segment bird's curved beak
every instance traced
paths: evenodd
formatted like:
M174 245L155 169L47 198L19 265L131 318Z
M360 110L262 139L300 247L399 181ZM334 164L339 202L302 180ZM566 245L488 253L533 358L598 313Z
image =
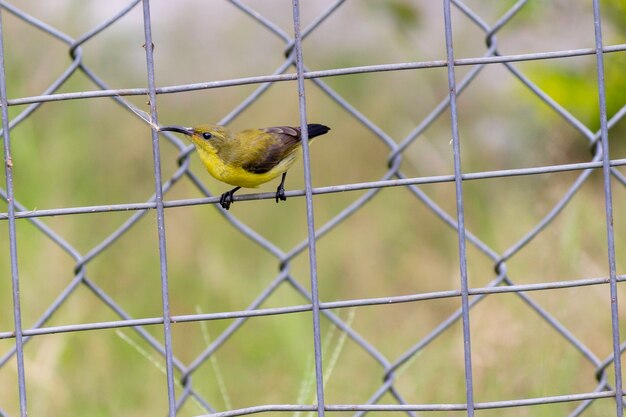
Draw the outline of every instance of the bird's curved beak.
M174 125L172 126L164 126L159 128L159 131L170 131L180 133L188 136L192 136L194 132L193 133L193 128L189 127L179 126Z

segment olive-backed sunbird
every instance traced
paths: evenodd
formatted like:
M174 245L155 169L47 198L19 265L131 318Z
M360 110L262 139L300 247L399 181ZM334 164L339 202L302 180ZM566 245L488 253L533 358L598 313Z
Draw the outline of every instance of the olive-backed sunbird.
M301 132L300 127L281 126L257 129L247 129L235 134L223 126L211 125L202 125L195 127L171 126L160 127L160 131L172 131L186 135L196 147L201 160L210 174L216 179L236 187L231 190L222 194L220 200L220 205L227 211L233 201L233 194L242 187L249 188L254 188L275 178L282 174L282 179L276 193L276 202L286 199L284 188L286 172L295 161L301 145ZM331 128L321 124L307 124L309 140L327 133Z

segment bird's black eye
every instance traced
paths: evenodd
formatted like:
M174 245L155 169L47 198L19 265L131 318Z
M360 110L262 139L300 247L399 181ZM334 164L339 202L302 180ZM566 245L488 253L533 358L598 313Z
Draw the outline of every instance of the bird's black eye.
M206 140L207 140L211 139L212 135L210 132L204 132L203 134L202 132L202 137Z

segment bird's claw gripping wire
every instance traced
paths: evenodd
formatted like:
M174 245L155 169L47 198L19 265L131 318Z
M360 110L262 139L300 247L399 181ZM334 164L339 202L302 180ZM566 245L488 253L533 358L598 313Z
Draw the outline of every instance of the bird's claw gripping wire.
M280 200L285 201L287 200L287 196L286 198L284 187L281 185L278 186L275 198L277 204Z
M242 187L237 187L235 188L222 194L220 198L219 202L222 208L226 210L229 210L230 206L234 201L233 196L235 192L241 188Z
M284 184L286 177L286 173L283 173L282 176L281 182L277 188L277 191L275 197L276 203L277 203L281 200L285 202L287 198L285 194Z

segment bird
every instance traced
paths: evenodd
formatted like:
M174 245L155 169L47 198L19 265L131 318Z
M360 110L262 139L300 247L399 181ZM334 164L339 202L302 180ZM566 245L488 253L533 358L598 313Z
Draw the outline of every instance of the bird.
M277 188L275 199L277 203L286 200L284 187L287 171L296 160L298 151L302 147L300 126L280 126L248 129L235 133L223 126L215 125L202 125L191 127L174 125L160 127L159 131L170 131L180 133L188 137L195 146L202 162L211 176L223 182L236 187L222 194L219 201L222 208L229 210L235 192L242 188L255 188L283 174L280 184ZM322 124L307 124L307 131L309 140L329 132L330 128Z

